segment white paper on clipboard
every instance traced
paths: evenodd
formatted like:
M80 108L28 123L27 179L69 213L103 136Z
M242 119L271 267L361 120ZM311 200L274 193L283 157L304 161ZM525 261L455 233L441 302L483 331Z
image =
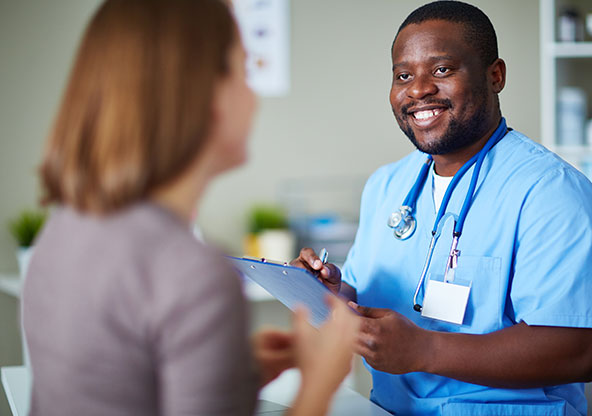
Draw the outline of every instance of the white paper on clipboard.
M299 304L307 307L309 311L309 322L317 328L329 317L330 310L325 301L326 295L335 296L311 274L303 269L285 265L244 258L228 257L234 266L243 276L252 280L264 288L273 296L290 309L294 310Z

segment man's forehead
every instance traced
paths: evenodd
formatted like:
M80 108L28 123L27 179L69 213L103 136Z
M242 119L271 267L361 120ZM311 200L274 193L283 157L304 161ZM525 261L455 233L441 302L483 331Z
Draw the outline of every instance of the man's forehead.
M436 63L436 62L440 62L447 61L452 62L456 61L457 58L451 55L445 54L440 54L442 55L435 54L437 55L433 55L424 57L424 61ZM410 63L407 61L394 61L393 64L393 70L399 67L408 65Z
M440 37L448 37L452 36L462 41L466 28L465 23L436 19L432 19L417 23L410 23L399 31L394 41L393 46L401 39L405 40L417 36L432 36L436 39Z
M399 56L405 54L414 54L420 53L427 49L431 50L430 57L435 55L452 57L463 50L467 48L463 23L452 22L443 20L429 20L421 23L413 23L406 26L398 33L393 45L392 54L394 59Z

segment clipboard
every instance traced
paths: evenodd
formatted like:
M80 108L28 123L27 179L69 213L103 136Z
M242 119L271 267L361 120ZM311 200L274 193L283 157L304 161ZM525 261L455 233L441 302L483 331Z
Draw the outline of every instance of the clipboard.
M273 296L290 309L294 311L299 304L309 308L309 321L313 326L318 327L328 318L331 312L325 301L326 295L335 296L331 291L318 281L316 277L304 269L290 266L286 263L279 263L264 259L244 258L233 257L229 256L228 258L241 275L255 282L264 288Z

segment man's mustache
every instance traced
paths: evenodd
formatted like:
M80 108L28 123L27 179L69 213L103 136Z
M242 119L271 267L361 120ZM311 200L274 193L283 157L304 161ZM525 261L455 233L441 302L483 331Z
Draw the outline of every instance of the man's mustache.
M407 115L409 114L409 109L415 107L423 107L431 105L435 105L442 106L446 108L452 108L453 106L451 100L447 99L432 99L428 100L407 103L400 108L401 113Z

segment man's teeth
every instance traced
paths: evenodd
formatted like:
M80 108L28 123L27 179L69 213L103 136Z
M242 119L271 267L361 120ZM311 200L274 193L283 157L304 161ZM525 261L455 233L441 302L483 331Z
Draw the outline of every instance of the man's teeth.
M434 117L441 113L442 109L434 109L432 110L428 110L420 111L413 113L414 117L419 120L424 120L429 118Z

